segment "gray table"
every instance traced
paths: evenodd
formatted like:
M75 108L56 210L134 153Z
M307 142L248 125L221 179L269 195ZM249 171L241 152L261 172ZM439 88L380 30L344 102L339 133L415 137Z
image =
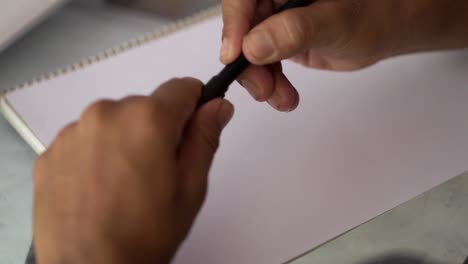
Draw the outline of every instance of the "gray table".
M316 263L337 264L348 263L367 264L390 263L462 263L468 254L468 173L454 179L398 207L355 229L294 261L295 264ZM0 87L7 87L96 53L119 42L164 24L168 21L159 17L143 16L117 10L99 9L91 11L75 5L71 5L62 10L0 56ZM0 116L0 264L23 263L31 240L32 179L32 169L35 155L4 119Z

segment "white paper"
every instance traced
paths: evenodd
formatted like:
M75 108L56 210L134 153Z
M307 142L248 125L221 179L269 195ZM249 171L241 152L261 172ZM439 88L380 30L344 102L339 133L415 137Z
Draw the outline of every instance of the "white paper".
M268 264L285 262L465 171L468 164L468 59L465 52L453 52L410 56L389 60L363 71L351 73L333 73L306 69L291 63L285 63L285 72L300 91L302 97L300 109L290 114L277 113L264 104L255 103L243 88L234 85L227 96L237 107L234 120L223 135L221 148L212 169L208 199L189 237L176 258L175 263L234 264L243 263ZM99 98L120 98L129 94L148 94L162 82L172 77L194 76L206 81L222 68L217 58L220 44L221 18L215 18L165 38L132 50L80 71L45 82L9 95L8 100L42 142L48 145L62 126L75 119L88 104Z

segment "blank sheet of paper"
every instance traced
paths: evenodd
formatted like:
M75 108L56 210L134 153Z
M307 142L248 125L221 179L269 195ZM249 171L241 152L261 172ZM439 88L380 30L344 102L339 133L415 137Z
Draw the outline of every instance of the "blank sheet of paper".
M468 58L464 52L452 52L403 57L386 61L363 71L351 73L334 73L306 69L291 63L285 63L284 70L302 95L300 108L295 112L286 114L276 112L264 104L254 102L243 88L234 84L227 96L236 106L236 115L222 137L221 147L211 172L208 199L189 237L176 257L175 263L234 264L268 264L285 262L465 171L468 163ZM56 78L10 94L6 97L10 104L44 144L49 145L61 127L78 117L87 105L100 98L119 98L131 94L148 94L162 82L172 77L194 76L206 81L223 67L218 61L222 21L216 17L167 37L129 51L74 73Z

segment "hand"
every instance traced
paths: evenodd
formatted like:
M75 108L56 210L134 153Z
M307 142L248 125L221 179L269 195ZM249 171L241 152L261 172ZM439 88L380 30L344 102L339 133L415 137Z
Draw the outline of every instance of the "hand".
M267 101L276 109L282 111L294 110L298 106L299 98L297 91L282 72L278 62L284 59L291 59L307 67L330 70L356 70L373 64L383 59L403 53L441 49L461 48L468 46L468 1L458 0L448 1L414 0L319 0L307 7L289 10L262 20L272 14L273 10L284 4L287 0L223 0L223 17L224 21L223 46L221 53L221 61L226 64L231 62L243 52L251 63L257 66L251 67L239 78L239 82L259 101Z
M35 171L34 232L38 263L100 263L169 263L181 243L187 235L205 197L207 186L207 177L219 140L220 134L233 115L233 106L225 100L217 99L196 110L196 104L201 92L202 82L191 79L169 81L150 96L134 96L118 101L101 101L89 107L78 122L71 124L62 131L51 146L37 161Z

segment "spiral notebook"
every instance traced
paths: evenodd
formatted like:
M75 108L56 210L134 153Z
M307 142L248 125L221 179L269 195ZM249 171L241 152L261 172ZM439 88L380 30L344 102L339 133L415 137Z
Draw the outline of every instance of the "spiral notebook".
M237 108L234 119L223 135L220 149L211 172L208 198L188 238L177 255L174 263L235 264L266 264L287 262L465 171L468 165L468 63L466 51L414 55L391 59L362 71L351 73L335 73L308 69L285 61L284 70L301 93L302 99L298 110L289 114L278 113L264 104L254 102L243 88L234 85L227 95ZM132 94L148 94L162 82L172 77L193 76L206 81L223 67L218 61L222 24L219 9L215 8L171 26L160 32L153 32L96 56L13 89L2 96L1 109L8 120L38 153L44 151L61 128L78 117L87 105L100 98L119 98Z

